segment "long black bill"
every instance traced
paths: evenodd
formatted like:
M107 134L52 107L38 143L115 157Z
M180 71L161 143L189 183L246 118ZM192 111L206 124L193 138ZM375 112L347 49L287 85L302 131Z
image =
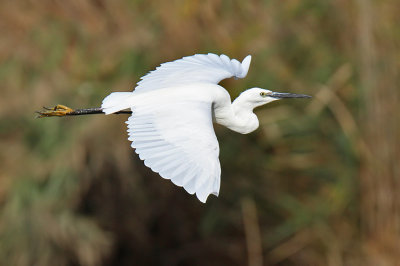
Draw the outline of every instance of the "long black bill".
M311 96L303 94L286 93L273 92L269 95L267 96L271 97L276 98L278 99L287 98L311 98Z

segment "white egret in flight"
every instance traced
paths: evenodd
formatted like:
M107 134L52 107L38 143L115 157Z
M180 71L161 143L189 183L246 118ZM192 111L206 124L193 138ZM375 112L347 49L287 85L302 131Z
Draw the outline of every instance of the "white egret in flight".
M142 77L133 92L113 92L103 100L101 108L81 109L75 110L59 105L54 108L39 113L40 117L102 113L108 114L119 113L132 113L127 122L129 138L132 147L144 163L148 167L165 179L170 179L175 185L183 187L190 194L196 193L197 198L204 203L210 194L218 196L220 188L220 181L221 171L219 159L219 145L213 127L213 121L243 135L252 132L258 128L259 122L253 111L256 107L284 98L307 98L311 96L300 94L273 92L269 90L260 88L252 88L244 91L232 103L229 93L218 84L223 79L232 77L239 78L244 78L247 74L252 56L246 56L242 62L229 58L225 55L210 54L198 54L162 64L153 71ZM131 112L123 111L130 108Z

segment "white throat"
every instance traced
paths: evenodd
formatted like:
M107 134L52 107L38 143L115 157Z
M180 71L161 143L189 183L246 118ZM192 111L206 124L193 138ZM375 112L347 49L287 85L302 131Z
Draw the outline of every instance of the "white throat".
M236 132L243 134L247 134L252 132L258 128L259 124L258 117L254 114L253 110L256 106L253 105L246 101L242 101L239 96L235 101L226 108L216 109L214 114L217 123L222 125Z

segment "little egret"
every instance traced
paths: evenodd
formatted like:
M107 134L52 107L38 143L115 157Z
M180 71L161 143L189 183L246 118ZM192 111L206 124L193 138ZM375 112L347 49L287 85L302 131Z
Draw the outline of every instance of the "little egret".
M133 92L113 92L103 100L101 108L81 109L76 110L60 105L39 113L39 117L73 115L100 113L110 114L117 113L132 113L127 122L129 139L132 147L144 163L148 167L165 179L169 179L176 185L182 187L190 194L196 193L198 199L204 203L210 194L218 196L220 188L220 181L221 171L219 159L219 145L213 127L213 121L241 134L246 134L252 132L258 128L259 122L253 111L256 107L284 98L309 98L309 95L275 92L260 88L251 88L242 92L232 103L229 93L222 87L217 84L222 80L229 77L244 78L247 74L251 59L250 55L240 62L225 55L198 54L162 64L153 71L142 77Z

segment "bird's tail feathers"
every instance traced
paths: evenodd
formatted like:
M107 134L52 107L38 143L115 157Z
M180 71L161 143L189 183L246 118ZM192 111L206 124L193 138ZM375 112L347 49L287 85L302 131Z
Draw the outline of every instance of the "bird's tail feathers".
M132 103L128 100L133 94L132 92L113 92L104 99L101 106L102 110L105 114L111 114L131 107Z

